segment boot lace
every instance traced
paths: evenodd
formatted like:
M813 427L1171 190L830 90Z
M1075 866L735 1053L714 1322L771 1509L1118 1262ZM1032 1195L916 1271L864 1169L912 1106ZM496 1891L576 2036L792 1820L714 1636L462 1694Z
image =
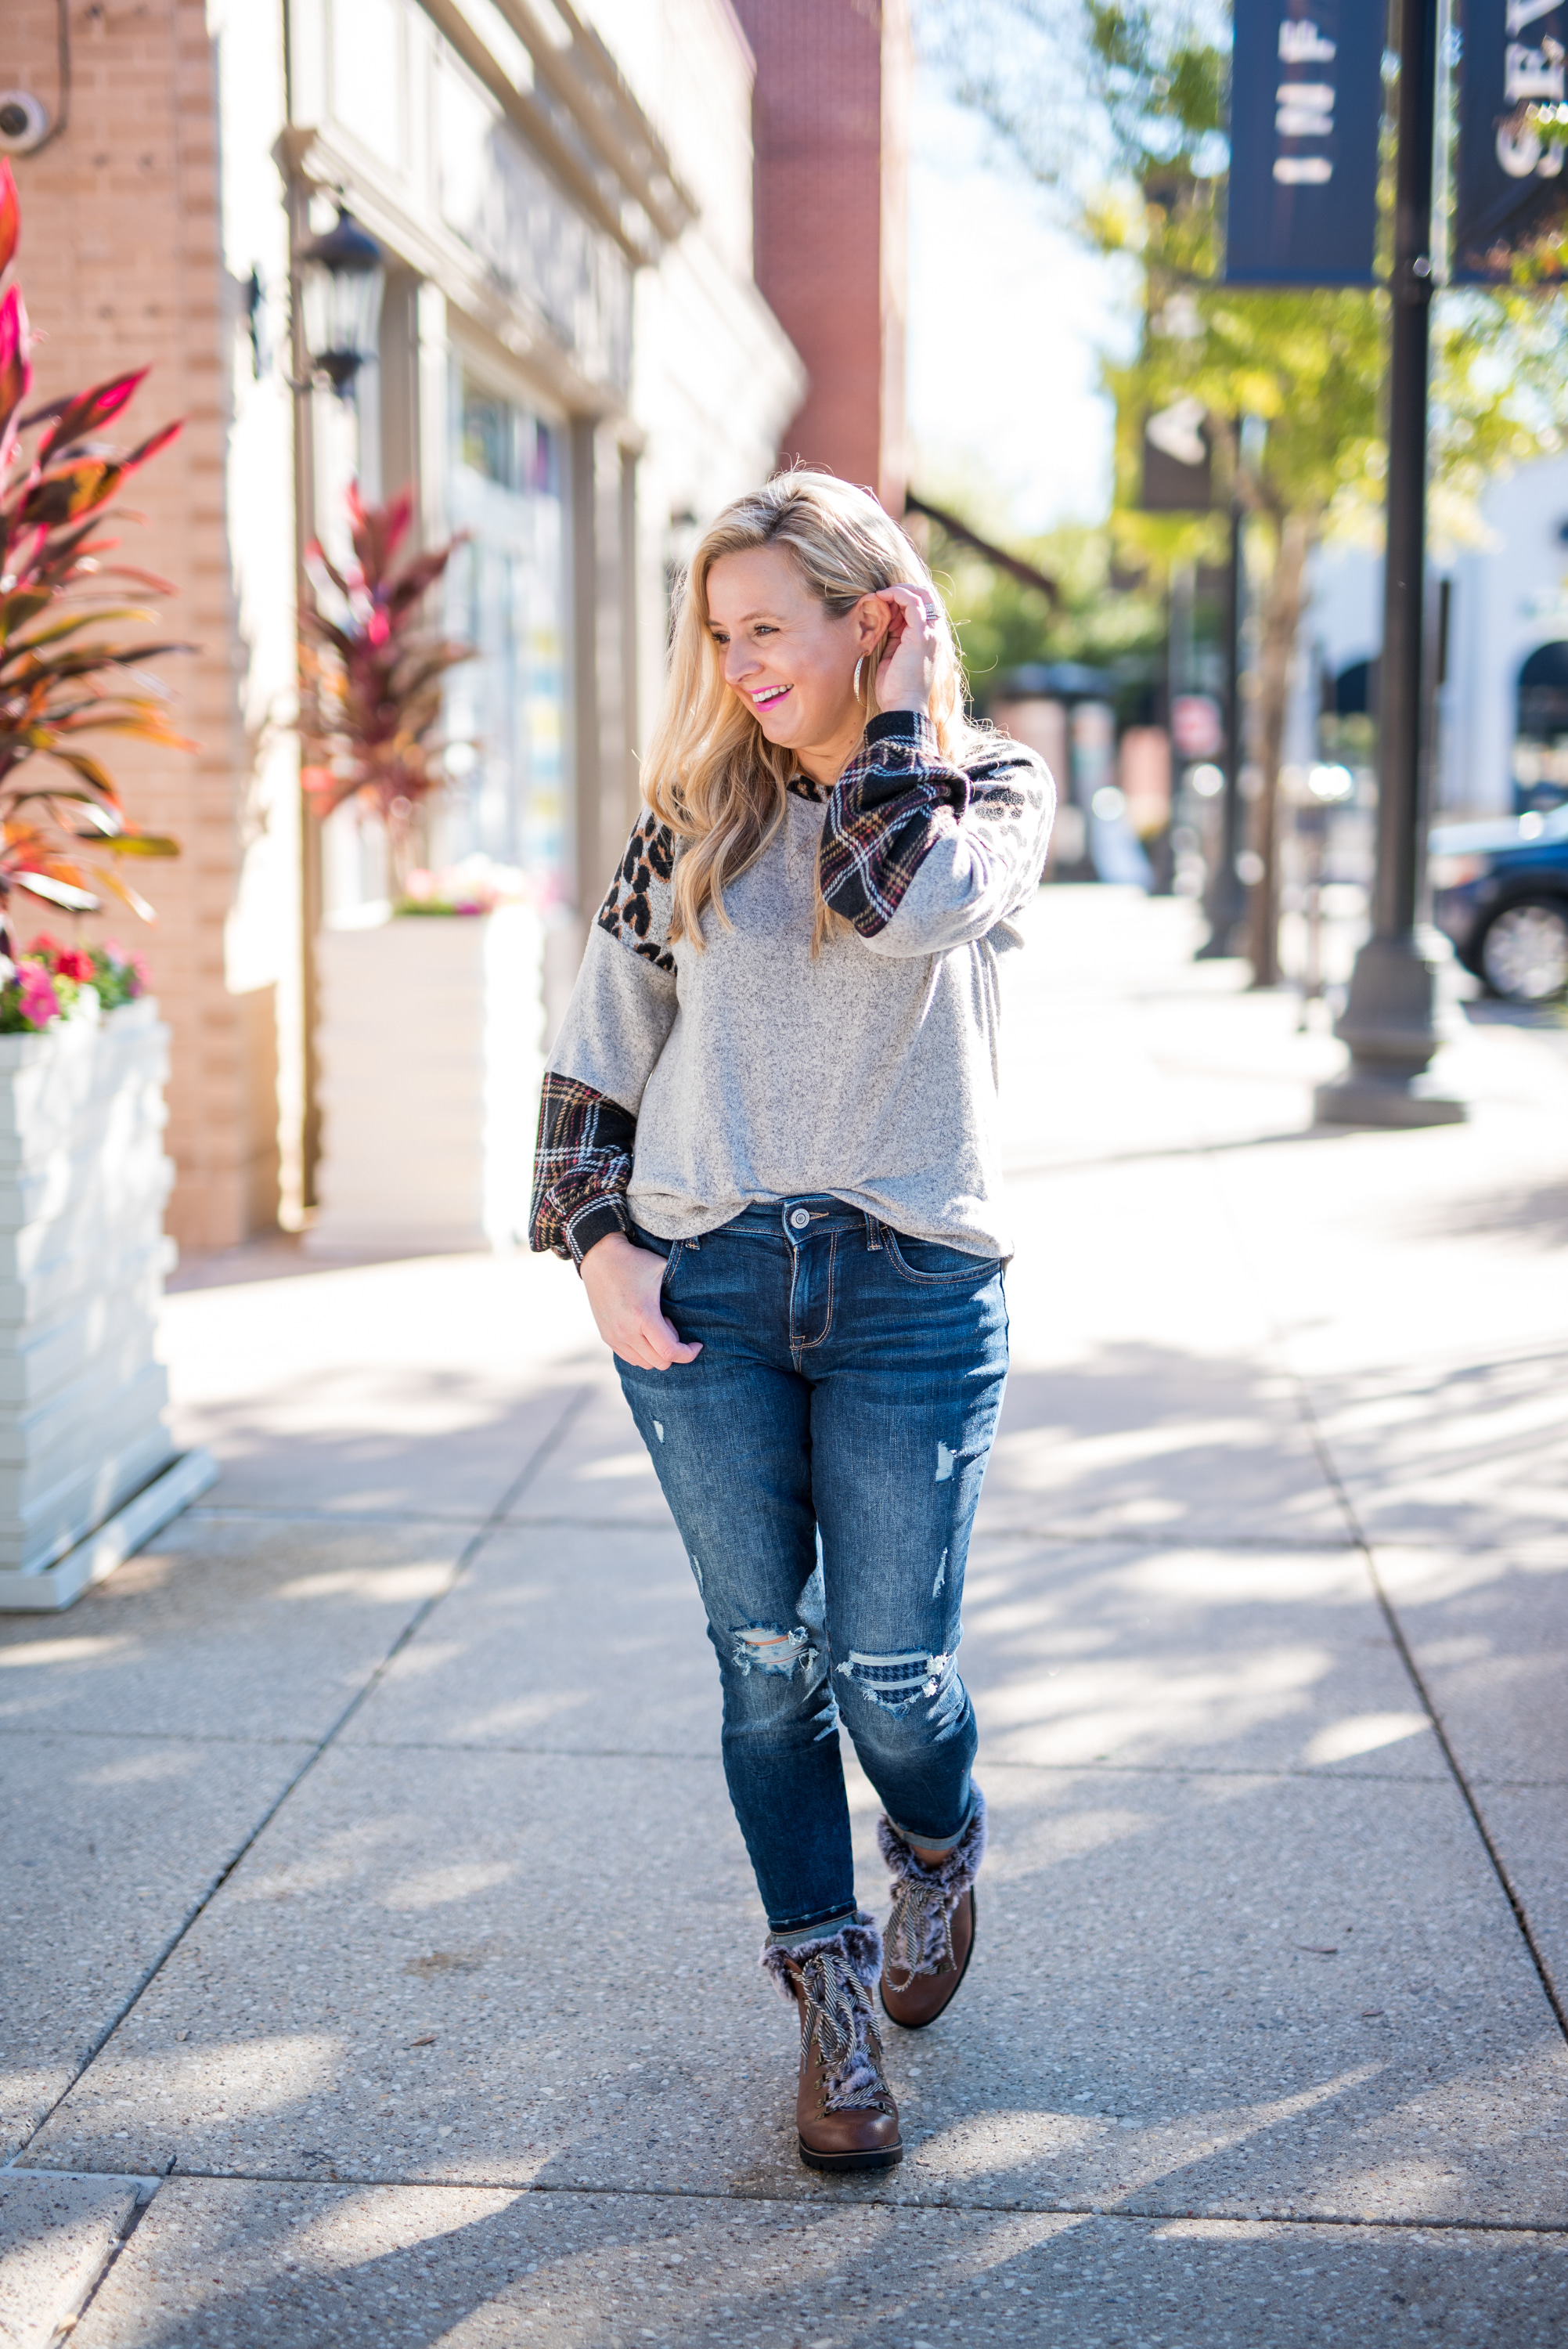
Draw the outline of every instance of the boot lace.
M814 2035L824 2064L824 2109L830 2112L876 2108L889 2095L881 2070L868 1992L844 1956L830 1948L811 1956L799 1970L802 2061Z
M890 1918L884 1937L884 1969L886 1980L896 1994L906 1990L917 1976L939 1974L957 1965L952 1933L952 1914L957 1899L942 1885L903 1875L892 1885Z

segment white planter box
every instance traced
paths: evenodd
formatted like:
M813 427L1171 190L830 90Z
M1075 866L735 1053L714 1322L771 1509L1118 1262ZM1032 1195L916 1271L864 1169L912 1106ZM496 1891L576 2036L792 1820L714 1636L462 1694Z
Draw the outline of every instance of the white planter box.
M526 1239L543 1032L542 928L532 908L511 905L486 916L405 916L366 927L328 929L318 941L319 1087L323 1130L317 1213L305 1244L316 1253L511 1247Z
M216 1473L204 1454L177 1462L165 1418L168 1382L154 1355L156 1319L169 1251L160 1226L172 1171L162 1146L169 1034L150 998L101 1018L77 1017L49 1034L0 1037L0 1610L61 1607L146 1538Z

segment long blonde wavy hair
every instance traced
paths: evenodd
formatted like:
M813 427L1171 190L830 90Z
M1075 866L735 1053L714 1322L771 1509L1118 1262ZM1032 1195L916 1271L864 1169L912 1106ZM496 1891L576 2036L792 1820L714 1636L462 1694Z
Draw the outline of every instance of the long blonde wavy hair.
M937 602L938 635L930 710L940 750L955 766L989 733L968 719L958 653L942 599L921 556L871 492L824 472L797 469L785 471L724 509L702 538L678 594L666 691L642 770L644 794L653 810L686 846L676 865L671 936L703 946L701 918L707 906L727 928L723 889L749 867L772 841L785 816L787 781L799 770L791 751L769 742L753 710L723 679L722 651L711 636L706 584L714 563L727 555L773 545L784 550L832 618L843 618L868 593L903 583L928 590ZM876 713L875 678L879 654L873 650L861 667L860 698L867 722ZM823 903L819 888L812 948L849 926Z

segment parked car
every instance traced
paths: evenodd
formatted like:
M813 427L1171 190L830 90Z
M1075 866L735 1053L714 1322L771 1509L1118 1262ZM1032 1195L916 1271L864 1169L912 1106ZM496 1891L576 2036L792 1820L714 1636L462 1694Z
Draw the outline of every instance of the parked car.
M1532 812L1515 818L1439 827L1430 835L1429 864L1434 920L1452 942L1461 962L1498 996L1521 1003L1543 1003L1568 994L1568 804L1547 813Z

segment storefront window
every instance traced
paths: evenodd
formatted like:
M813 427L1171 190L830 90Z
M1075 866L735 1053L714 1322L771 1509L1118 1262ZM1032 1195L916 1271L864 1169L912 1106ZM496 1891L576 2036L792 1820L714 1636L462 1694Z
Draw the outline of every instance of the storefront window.
M454 562L449 626L478 648L478 658L452 672L448 720L453 781L446 799L443 850L453 860L476 852L528 871L545 905L571 900L573 883L570 797L565 765L565 550L562 434L556 427L463 374L457 387L450 513L454 528L470 533Z

